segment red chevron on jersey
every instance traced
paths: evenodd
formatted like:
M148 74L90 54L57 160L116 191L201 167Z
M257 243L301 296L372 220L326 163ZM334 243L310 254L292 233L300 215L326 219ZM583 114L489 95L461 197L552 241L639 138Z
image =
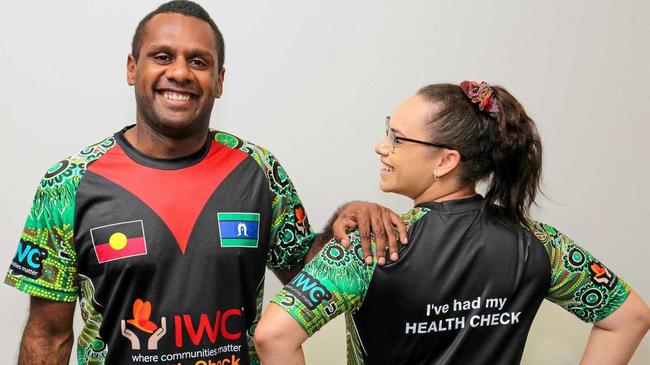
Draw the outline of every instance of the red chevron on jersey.
M100 175L124 188L139 198L157 214L170 230L184 255L189 238L197 218L211 195L223 181L248 155L241 151L232 149L212 141L210 148L205 158L199 163L188 167L172 170L155 169L139 164L128 157L119 145L109 151L93 164L89 166L88 170Z

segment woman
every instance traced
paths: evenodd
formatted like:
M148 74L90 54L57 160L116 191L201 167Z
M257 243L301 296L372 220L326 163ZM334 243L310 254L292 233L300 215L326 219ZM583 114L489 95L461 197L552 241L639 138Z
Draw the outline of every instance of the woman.
M399 193L414 200L414 208L403 217L409 230L409 245L403 248L399 260L382 267L364 264L357 234L351 235L352 247L347 250L332 240L276 297L255 331L256 346L264 365L304 363L300 344L337 314L345 313L348 326L348 364L511 364L520 362L528 331L542 300L546 298L560 305L584 321L594 323L583 359L584 363L620 364L627 362L650 325L650 311L641 298L620 278L555 228L529 219L529 207L534 202L540 181L542 152L540 139L534 124L518 101L503 88L465 81L460 85L440 84L426 86L404 102L387 122L386 136L375 148L382 162L380 187L383 191ZM485 197L478 195L474 187L481 181L488 182Z

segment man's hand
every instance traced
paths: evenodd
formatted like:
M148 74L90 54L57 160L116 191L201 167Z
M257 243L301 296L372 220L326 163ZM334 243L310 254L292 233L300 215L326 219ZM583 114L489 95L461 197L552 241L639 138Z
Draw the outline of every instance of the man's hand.
M398 258L398 237L403 244L407 244L408 236L406 228L399 215L387 208L377 204L366 202L350 202L341 207L332 217L321 234L314 238L303 263L287 270L274 272L283 285L287 284L292 278L302 270L303 266L315 256L332 237L346 247L350 246L348 232L359 229L363 254L366 263L370 265L373 261L370 241L371 233L375 236L377 262L380 266L385 264L386 251L390 249L390 259L395 262Z
M390 249L390 257L392 261L396 261L399 257L398 252L398 235L402 244L407 244L408 238L406 227L398 215L386 207L377 204L366 202L351 202L342 207L332 226L333 233L333 237L343 245L348 248L350 244L348 237L348 233L358 227L360 233L363 256L367 264L372 264L372 255L370 243L371 232L374 236L376 245L377 264L381 265L385 264L386 251Z

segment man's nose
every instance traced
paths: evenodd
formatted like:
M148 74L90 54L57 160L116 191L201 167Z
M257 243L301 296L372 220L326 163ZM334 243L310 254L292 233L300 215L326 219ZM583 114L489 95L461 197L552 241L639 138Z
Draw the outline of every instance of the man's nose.
M167 69L165 76L170 80L176 81L178 83L185 83L190 79L191 75L191 71L185 59L181 57L175 59L173 63L171 63Z

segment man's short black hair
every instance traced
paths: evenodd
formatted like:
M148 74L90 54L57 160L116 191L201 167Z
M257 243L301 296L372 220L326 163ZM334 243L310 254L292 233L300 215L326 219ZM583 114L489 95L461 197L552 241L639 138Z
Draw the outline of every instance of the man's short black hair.
M173 0L163 4L153 11L148 14L139 22L132 40L132 54L136 61L139 59L140 51L145 26L155 15L163 13L176 13L197 18L202 20L208 23L214 32L216 43L216 47L218 59L218 70L222 70L225 57L225 49L223 37L219 29L206 10L198 4L192 1L186 0Z

